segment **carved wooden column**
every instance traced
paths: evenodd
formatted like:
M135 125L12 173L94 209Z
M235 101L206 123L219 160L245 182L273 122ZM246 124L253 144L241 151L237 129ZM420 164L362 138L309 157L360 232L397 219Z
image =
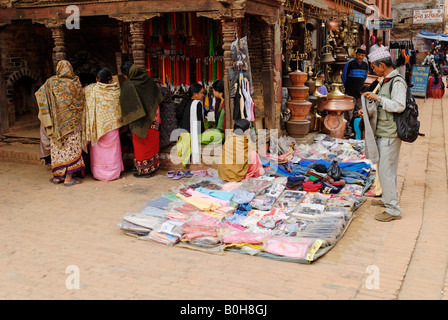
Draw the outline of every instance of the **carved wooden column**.
M63 28L64 27L60 26L59 27L55 27L51 28L52 35L54 42L54 46L53 50L54 54L54 62L56 66L59 61L67 59L66 58L66 54L65 41Z
M233 101L230 100L230 82L229 78L228 69L232 66L231 49L231 45L235 38L235 32L236 22L233 20L224 20L222 23L223 40L224 72L224 77L223 79L225 87L224 89L225 97L225 106L226 110L225 114L226 120L226 129L233 129Z
M130 31L132 39L132 50L133 62L138 66L144 70L146 70L145 48L144 37L145 33L144 28L145 21L149 20L155 17L160 16L160 13L146 13L144 14L127 14L113 15L109 15L110 17L126 23L130 23Z
M270 24L266 24L262 33L263 41L262 71L263 79L262 81L263 89L264 111L266 128L270 129L274 129L276 121L275 106L274 96L273 77L273 63L274 65L273 56L273 43L274 45L273 36L273 28Z
M0 134L8 133L9 131L9 117L8 106L6 96L7 96L4 76L2 63L1 46L0 49Z
M132 38L132 51L134 64L146 71L145 55L144 32L144 22L139 21L137 22L130 22L130 30Z
M60 18L56 18L54 19L33 20L33 22L43 24L52 32L52 36L54 41L53 56L53 60L54 70L56 70L57 63L62 60L66 60L65 36L64 35L65 21L67 20Z

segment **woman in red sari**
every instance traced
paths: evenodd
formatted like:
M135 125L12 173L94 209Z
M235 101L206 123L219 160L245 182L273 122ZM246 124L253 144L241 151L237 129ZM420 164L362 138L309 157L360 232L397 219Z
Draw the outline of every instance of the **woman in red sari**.
M441 77L433 74L430 78L428 82L428 98L430 98L441 99L443 96L445 91L445 87Z
M160 123L159 106L163 98L160 90L154 80L150 77L140 68L134 64L127 62L122 67L122 73L127 78L123 84L120 96L120 101L122 112L123 125L128 125L132 132L134 153L134 163L137 171L133 176L140 177L150 177L154 175L159 166L159 127Z

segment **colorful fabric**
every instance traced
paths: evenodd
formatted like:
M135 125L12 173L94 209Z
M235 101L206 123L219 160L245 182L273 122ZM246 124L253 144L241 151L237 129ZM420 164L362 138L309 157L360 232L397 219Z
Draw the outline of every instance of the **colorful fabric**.
M85 105L85 99L84 92L78 77L74 73L73 69L70 63L66 60L62 60L57 64L56 75L49 78L40 88L35 94L39 109L38 117L45 128L48 136L60 149L63 145L62 139L78 128L81 124L82 115Z
M156 171L160 167L159 158L159 131L153 128L158 128L157 122L152 124L152 128L148 129L145 139L141 138L134 133L132 134L133 138L134 154L134 163L136 167L139 174L149 174Z
M90 164L92 173L94 178L103 181L111 181L119 178L121 173L124 169L122 158L121 145L119 133L119 129L115 129L110 131L101 137L95 145L90 145Z
M62 147L60 147L51 139L51 162L52 170L54 178L59 179L64 179L66 175L72 173L80 171L85 169L85 165L82 157L81 136L81 130L82 129L78 128L71 133L64 136L61 141Z
M229 134L223 147L222 158L222 163L218 167L219 178L226 181L240 181L244 179L249 171L251 156L251 152L256 150L255 146L248 135L238 135L232 132Z
M83 125L82 138L84 151L89 141L93 146L97 144L99 139L109 132L116 129L120 128L122 125L121 109L119 100L120 94L120 89L117 83L106 84L98 82L93 84L88 85L85 89L86 105L83 114L82 121Z
M142 139L145 139L148 130L156 117L159 105L163 98L162 94L154 80L147 75L142 69L135 65L130 68L128 79L124 82L121 90L120 101L122 112L123 126L128 124L132 132Z

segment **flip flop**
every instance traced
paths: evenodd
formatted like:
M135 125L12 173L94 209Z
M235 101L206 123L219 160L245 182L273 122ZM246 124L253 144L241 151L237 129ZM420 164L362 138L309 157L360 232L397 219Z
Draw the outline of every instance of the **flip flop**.
M184 172L184 177L189 178L190 178L194 175L189 171L185 171L187 172Z
M74 185L81 184L84 182L80 180L76 178L75 178L72 183L64 183L64 184L65 187L69 187Z
M180 171L178 171L173 178L175 180L182 179L180 178L184 177L184 173Z
M174 177L175 171L168 171L167 173L167 177L172 178Z
M62 180L56 181L54 180L55 178L54 177L49 180L49 181L54 184L60 184L64 181Z
M150 178L154 176L157 173L153 172L146 174L140 174L137 172L133 173L134 176L138 178Z

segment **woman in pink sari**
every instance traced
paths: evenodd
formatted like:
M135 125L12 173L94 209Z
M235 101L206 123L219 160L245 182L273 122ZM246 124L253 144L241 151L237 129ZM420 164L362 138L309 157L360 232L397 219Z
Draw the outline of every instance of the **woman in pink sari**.
M97 79L97 83L91 84L85 88L86 106L83 116L83 148L86 152L90 150L90 156L91 170L94 178L103 181L111 181L119 178L121 173L124 169L122 158L121 146L119 134L119 129L122 125L121 109L119 100L120 94L120 89L117 83L112 81L112 76L111 71L107 68L103 68L98 72ZM87 150L87 144L89 144L89 150Z

